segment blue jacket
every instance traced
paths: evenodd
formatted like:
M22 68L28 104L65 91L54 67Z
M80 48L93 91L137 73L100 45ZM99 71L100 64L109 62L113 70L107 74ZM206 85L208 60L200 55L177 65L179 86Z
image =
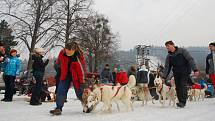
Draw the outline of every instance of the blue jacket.
M4 75L16 76L19 75L21 67L21 62L19 58L17 57L7 57L4 62L3 65L3 69Z
M211 92L213 95L214 91L214 88L212 84L208 84L207 87L208 85L207 91Z

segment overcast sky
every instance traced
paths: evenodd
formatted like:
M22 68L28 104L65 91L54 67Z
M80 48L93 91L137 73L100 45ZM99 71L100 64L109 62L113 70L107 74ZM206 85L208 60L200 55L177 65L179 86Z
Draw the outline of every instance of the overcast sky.
M109 18L114 32L119 32L120 36L121 44L121 49L126 50L133 48L135 45L140 44L158 45L162 45L168 40L174 40L177 45L182 46L207 46L209 42L215 41L215 0L95 0L94 7L99 13L105 14Z

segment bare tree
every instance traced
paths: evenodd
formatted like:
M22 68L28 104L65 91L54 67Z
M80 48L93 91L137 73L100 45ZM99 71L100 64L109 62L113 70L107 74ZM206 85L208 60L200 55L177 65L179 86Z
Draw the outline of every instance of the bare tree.
M58 19L58 25L56 29L58 37L58 43L54 43L53 46L61 46L70 41L72 41L74 36L76 36L77 31L79 31L78 28L80 28L78 24L77 23L79 20L87 18L87 17L91 12L90 7L92 4L93 3L92 0L59 0L58 3L57 7L55 8L57 12L60 16ZM53 43L51 41L47 43ZM51 44L47 44L45 45L49 45Z
M114 34L112 31L110 25L109 27L109 22L107 18L105 16L96 14L97 15L92 16L85 20L80 21L79 25L80 24L84 24L80 27L82 27L81 31L79 33L79 39L82 40L81 45L82 45L94 54L94 62L90 61L89 63L90 69L91 67L90 71L97 72L99 63L102 63L104 60L109 59L113 56L113 54L118 48L119 41L118 40L118 34ZM92 63L94 63L94 68L92 71Z
M31 54L33 51L36 45L41 45L45 42L48 42L57 39L55 27L58 22L58 15L53 8L54 6L57 2L57 0L1 0L2 5L4 5L0 10L0 15L6 19L14 18L9 22L13 23L13 30L14 28L16 38L21 40L26 46L30 53L28 66L27 70L31 68L32 61L31 60Z

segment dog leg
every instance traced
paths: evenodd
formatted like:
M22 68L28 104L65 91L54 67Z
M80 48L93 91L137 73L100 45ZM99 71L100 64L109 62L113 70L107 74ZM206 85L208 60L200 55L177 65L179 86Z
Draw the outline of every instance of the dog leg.
M111 101L108 101L108 106L107 104L108 108L108 112L111 112L112 110L112 106Z
M169 106L171 106L171 103L172 99L169 99Z
M203 92L202 99L203 102L205 98L205 92Z
M117 106L118 111L120 112L120 110L119 103L117 102L115 102Z
M121 100L122 102L126 107L126 111L128 112L128 111L132 110L131 103L131 101L127 99L123 99Z
M131 101L129 101L130 103L130 107L133 112L134 110L133 105Z
M159 95L159 100L160 104L164 104L163 103L161 100L162 96L161 98L161 95Z
M165 102L167 97L164 95L163 96L163 106L165 106Z
M142 100L142 106L144 106L144 100Z
M144 94L144 91L142 94L142 106L146 105L145 104L145 98L146 98Z
M155 104L153 97L152 99L152 104Z
M173 107L175 107L176 101L175 97L173 100Z

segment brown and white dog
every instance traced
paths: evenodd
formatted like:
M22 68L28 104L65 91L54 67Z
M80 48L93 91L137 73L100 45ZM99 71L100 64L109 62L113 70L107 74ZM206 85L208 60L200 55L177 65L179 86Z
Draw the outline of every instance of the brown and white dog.
M162 105L163 106L165 105L165 101L168 100L169 100L169 105L171 105L172 100L173 102L173 106L175 106L176 100L176 95L175 86L170 87L164 84L163 85L163 81L160 76L156 76L155 81L154 79L154 83L156 87L156 91L159 96L159 101Z
M188 90L188 97L190 101L199 101L201 99L203 102L205 97L205 92L207 89L207 84L206 86L205 84L203 89L192 89L192 88Z
M154 103L154 101L150 93L149 89L148 84L138 84L137 86L131 89L132 93L132 102L134 102L136 100L141 100L142 102L142 106L147 105L148 101L150 101L151 99L153 105Z
M118 102L121 101L126 107L127 111L132 110L133 110L133 108L131 100L132 93L128 86L127 85L121 86L107 86L106 85L98 87L92 91L90 91L88 96L87 97L85 104L84 105L83 104L84 108L83 112L88 113L89 113L94 110L99 103L102 102L104 103L102 110L105 111L111 111L112 106L112 102L115 102L117 105L118 110L120 110L119 107Z

